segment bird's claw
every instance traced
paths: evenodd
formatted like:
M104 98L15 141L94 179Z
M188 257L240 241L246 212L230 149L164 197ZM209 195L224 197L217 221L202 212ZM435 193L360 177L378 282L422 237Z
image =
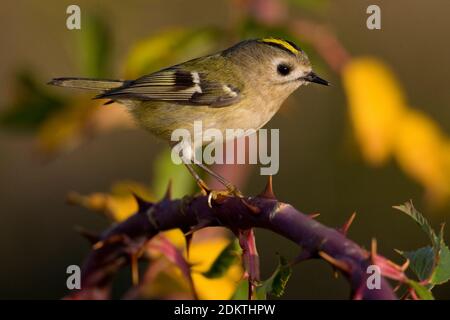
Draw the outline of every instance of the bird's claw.
M233 186L224 190L209 190L208 195L208 205L211 209L212 207L212 202L214 201L219 203L226 198L235 196L233 197L243 198L243 194L235 187Z

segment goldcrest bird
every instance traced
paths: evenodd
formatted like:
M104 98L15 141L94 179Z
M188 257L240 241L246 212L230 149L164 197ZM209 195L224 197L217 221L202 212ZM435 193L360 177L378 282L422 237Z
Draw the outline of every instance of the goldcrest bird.
M56 78L48 83L58 86L94 90L101 92L95 99L110 99L106 104L115 101L126 106L140 125L160 138L170 141L172 132L179 128L187 129L193 134L194 121L202 121L203 130L211 128L219 129L223 133L228 129L258 130L272 118L287 97L299 87L312 82L324 85L330 84L314 73L307 55L291 41L275 38L245 40L220 52L188 61L141 77L135 80L108 80L81 78ZM197 165L220 181L231 193L240 195L238 189L224 178L202 164L194 162L185 164L201 188L207 193L212 192L194 169L193 165Z

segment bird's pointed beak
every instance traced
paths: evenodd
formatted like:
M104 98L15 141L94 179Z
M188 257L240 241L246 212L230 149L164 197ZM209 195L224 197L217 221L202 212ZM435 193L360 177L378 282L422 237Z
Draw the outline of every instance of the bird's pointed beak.
M301 78L303 80L309 82L311 82L327 86L331 85L330 84L328 81L321 78L318 75L311 71L310 73L309 73L305 76Z

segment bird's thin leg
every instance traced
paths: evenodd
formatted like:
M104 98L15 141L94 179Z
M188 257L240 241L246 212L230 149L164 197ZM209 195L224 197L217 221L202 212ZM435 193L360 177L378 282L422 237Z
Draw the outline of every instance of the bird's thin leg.
M190 174L193 176L201 190L207 195L208 194L212 191L211 190L204 181L198 174L194 169L192 164L188 163L184 163Z
M201 178L198 174L193 167L193 165L196 165L218 180L222 184L226 187L227 191L235 196L242 198L243 196L239 189L220 175L216 173L203 164L196 161L193 155L191 160L187 162L183 161L184 164L192 176L193 176L201 190L210 197L214 197L216 193L221 193L219 192L215 192L209 188L205 182ZM189 154L193 154L192 150L195 149L191 146L187 146L187 153Z
M241 197L242 197L242 194L238 188L223 177L210 169L205 165L201 163L195 163L195 165L196 165L218 180L221 184L225 186L229 192L236 196Z

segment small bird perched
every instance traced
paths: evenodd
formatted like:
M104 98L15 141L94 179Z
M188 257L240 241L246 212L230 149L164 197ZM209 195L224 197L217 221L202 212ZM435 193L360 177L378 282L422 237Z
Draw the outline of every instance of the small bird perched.
M183 127L193 133L194 121L202 121L203 130L215 128L224 133L226 129L258 130L272 118L287 97L300 86L312 82L328 86L327 81L317 76L313 71L307 55L292 42L275 38L263 38L243 41L221 52L191 60L141 77L135 80L108 80L81 78L56 78L48 83L53 85L101 91L94 99L110 99L106 104L115 101L125 105L134 116L140 125L157 136L170 142L172 131ZM219 180L233 194L240 195L238 189L225 179L201 163L184 163L199 185L209 195L211 191L193 168L193 164L198 166Z

